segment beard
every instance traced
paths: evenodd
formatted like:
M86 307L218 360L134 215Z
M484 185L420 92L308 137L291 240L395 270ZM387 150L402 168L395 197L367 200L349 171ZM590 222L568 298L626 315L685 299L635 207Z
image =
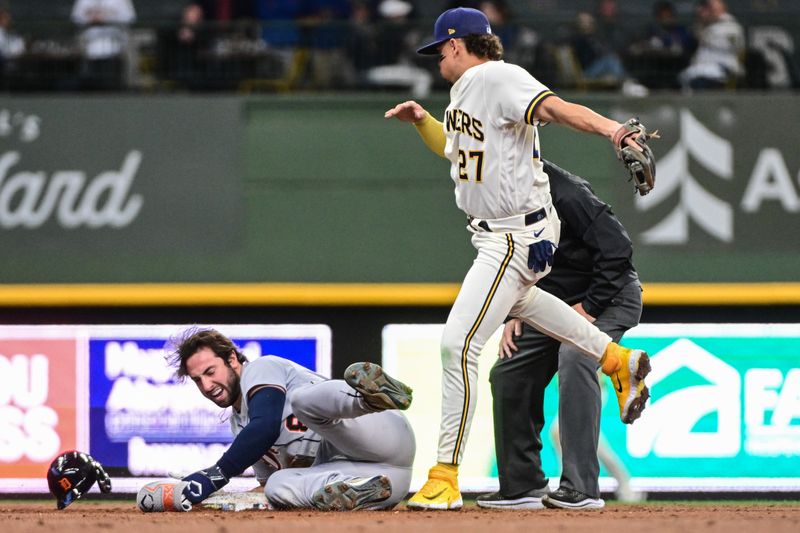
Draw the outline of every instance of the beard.
M230 367L226 367L228 372L226 382L223 387L224 391L224 398L219 399L209 398L210 399L221 408L226 408L232 406L239 398L241 394L240 381L239 375Z

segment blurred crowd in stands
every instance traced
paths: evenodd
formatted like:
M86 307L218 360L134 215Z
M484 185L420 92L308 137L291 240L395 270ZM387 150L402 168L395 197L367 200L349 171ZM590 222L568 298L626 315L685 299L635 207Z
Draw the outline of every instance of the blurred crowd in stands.
M449 7L468 6L483 10L505 46L506 60L520 65L554 89L609 90L640 97L656 90L757 89L800 89L795 39L800 37L800 0L737 0L747 19L729 9L734 0L574 0L484 0L436 1L416 0L159 0L160 11L152 17L154 0L73 0L68 13L62 9L31 15L33 0L0 0L0 90L8 92L63 91L189 91L406 90L418 99L447 86L439 77L436 61L416 55L415 50L430 34L436 14ZM71 0L39 4L42 10ZM636 13L626 12L625 7L635 3L640 8ZM140 7L152 15L136 18ZM754 11L764 16L757 21L749 17ZM16 21L17 10L27 14Z

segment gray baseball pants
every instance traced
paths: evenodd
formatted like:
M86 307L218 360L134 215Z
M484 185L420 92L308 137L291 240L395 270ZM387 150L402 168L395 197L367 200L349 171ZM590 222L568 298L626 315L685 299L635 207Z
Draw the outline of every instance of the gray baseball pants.
M265 493L270 503L277 507L312 508L312 495L319 489L333 482L383 475L391 479L392 493L389 499L364 508L373 509L392 508L408 495L416 446L413 430L402 412L392 410L375 413L368 409L352 388L342 380L329 380L294 391L290 397L294 415L323 439L313 465L306 468L291 468L279 470L269 477L265 486Z

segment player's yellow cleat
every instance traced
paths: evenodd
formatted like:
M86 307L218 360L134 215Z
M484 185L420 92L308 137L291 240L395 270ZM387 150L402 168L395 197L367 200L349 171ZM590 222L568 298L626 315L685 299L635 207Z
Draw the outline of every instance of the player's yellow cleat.
M603 356L600 361L603 373L610 377L617 396L620 412L620 417L623 423L631 424L640 417L649 396L649 391L644 380L651 369L648 355L644 351L625 348L611 341L607 347Z
M457 510L462 507L463 501L459 490L457 477L458 467L453 465L446 465L440 463L430 469L428 480L418 492L408 501L407 505L410 509L419 510Z

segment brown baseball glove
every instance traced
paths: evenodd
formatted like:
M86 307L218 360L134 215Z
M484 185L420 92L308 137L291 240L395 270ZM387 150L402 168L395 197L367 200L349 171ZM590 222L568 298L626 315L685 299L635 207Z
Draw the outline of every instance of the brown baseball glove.
M628 172L637 192L642 196L646 195L654 187L656 174L655 158L650 148L647 144L647 140L660 138L657 130L651 133L635 118L631 118L623 124L615 134L612 141L616 150L618 158L622 161ZM640 150L628 144L627 140L633 137Z

